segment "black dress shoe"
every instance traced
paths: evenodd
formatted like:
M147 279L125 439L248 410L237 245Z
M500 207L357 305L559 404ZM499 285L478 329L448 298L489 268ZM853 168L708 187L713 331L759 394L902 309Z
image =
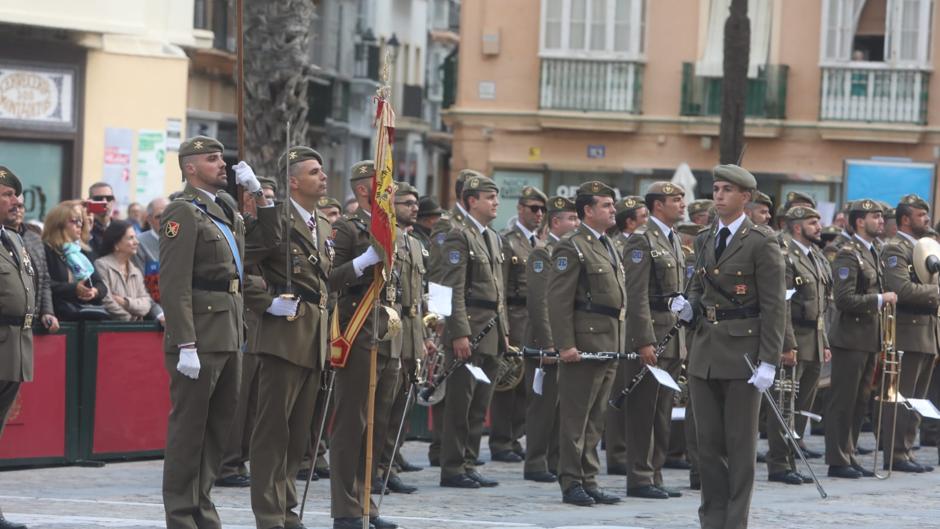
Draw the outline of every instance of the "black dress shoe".
M759 463L766 463L766 454L764 453L758 452L756 455L756 462Z
M801 449L804 455L808 459L817 459L822 457L823 453L813 450L807 447L801 446Z
M227 487L242 488L250 486L250 478L239 475L233 475L225 478L217 479L215 482L215 486L222 487ZM0 529L3 529L2 522L0 522Z
M13 522L5 519L1 513L0 515L0 529L27 529L27 526L23 524Z
M804 483L802 477L797 475L791 471L784 471L782 472L776 472L768 475L768 481L783 483L791 485L800 485Z
M843 466L829 466L828 473L828 477L850 479L858 479L862 477L861 473L851 466Z
M481 459L477 458L474 462L475 466L482 466L486 464L486 462Z
M598 488L587 488L583 490L598 504L604 504L609 505L619 503L622 499L615 495L609 494Z
M430 458L429 456L429 466L432 467L440 467L440 460L437 458Z
M317 467L315 470L315 476L314 480L319 478L326 479L330 479L330 467Z
M477 471L473 470L466 473L466 476L477 483L482 487L495 487L499 485L498 481L487 478L483 476Z
M574 484L567 489L563 494L563 502L579 506L592 506L595 502L594 498L589 495L583 488L581 484Z
M866 448L864 447L858 446L856 449L857 453L861 455L867 455L872 453L873 449Z
M285 526L285 528L283 529L307 529L305 525L303 523L299 523L301 524L289 526Z
M460 474L452 477L442 477L440 481L440 487L446 487L456 488L475 489L480 488L480 484L464 474Z
M526 480L544 483L552 483L557 481L557 476L551 472L545 471L540 471L538 472L532 472L524 473L524 479Z
M903 472L918 473L924 473L924 468L910 461L904 460L900 461L894 461L891 466L893 471ZM883 466L883 470L888 470L889 467L886 462Z
M296 477L296 481L306 482L308 478L309 473L309 469L301 468L303 469L298 470ZM320 480L315 472L309 480L314 481Z
M423 470L423 467L419 466L408 461L402 458L399 465L401 472L415 472Z
M523 461L523 458L514 452L510 450L495 452L491 455L491 459L494 461L510 463L518 463Z
M418 490L417 487L405 484L398 475L392 474L389 478L387 486L390 491L397 493L406 494L410 494Z
M664 461L663 468L686 470L691 469L691 464L684 459L678 458L669 458Z
M656 487L663 491L667 493L670 498L677 498L682 496L682 492L675 488L660 485Z
M370 518L370 524L376 529L397 529L398 525L395 523L377 516Z
M526 451L520 446L518 447L514 447L512 450L514 453L524 460L526 456Z
M352 517L350 518L334 518L333 523L333 529L362 529L362 521L361 517ZM370 520L369 529L376 529Z
M850 466L859 473L860 473L862 477L874 477L875 475L873 471L866 469L860 465L854 464Z
M372 480L371 494L384 494L386 495L390 493L389 488L383 488L383 482L384 478L380 479L377 477Z
M619 475L626 476L627 472L626 466L622 465L618 465L608 465L607 472L608 475Z
M912 460L913 463L916 464L924 469L924 472L931 472L935 471L933 466L915 461Z
M667 492L657 487L650 485L645 486L627 488L627 497L634 497L650 499L668 499L669 497Z
M692 478L690 475L690 489L693 490L697 490L695 491L701 490L701 482L700 478Z
M792 471L792 473L800 478L804 484L814 483L812 476L795 471Z

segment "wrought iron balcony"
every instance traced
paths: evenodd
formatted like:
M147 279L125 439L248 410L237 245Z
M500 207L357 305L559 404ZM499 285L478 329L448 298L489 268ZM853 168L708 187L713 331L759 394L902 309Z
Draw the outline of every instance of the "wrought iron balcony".
M640 113L641 107L643 64L639 62L583 59L543 58L541 62L540 97L540 109L605 112Z
M788 71L788 65L767 65L759 68L757 77L748 79L746 92L745 113L746 117L773 119L786 119L786 102ZM694 63L683 63L682 92L680 114L684 116L717 116L721 114L722 78L696 76Z
M929 72L923 70L890 68L883 63L872 63L866 66L856 63L845 66L822 66L820 109L820 120L898 123L926 124L927 106L929 82Z

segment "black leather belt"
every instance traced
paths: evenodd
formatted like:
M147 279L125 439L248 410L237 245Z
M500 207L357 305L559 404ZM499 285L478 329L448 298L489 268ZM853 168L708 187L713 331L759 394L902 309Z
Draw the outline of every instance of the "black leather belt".
M625 319L625 310L621 308L617 308L609 306L588 302L576 302L574 306L574 310L585 312L600 314L621 320Z
M288 289L284 286L278 286L274 287L274 292L279 295L284 294L291 294L297 296L302 301L325 306L325 299L320 292L314 291L298 285L292 285L291 289Z
M658 311L670 311L670 308L667 302L663 300L650 300L649 305L651 310Z
M517 297L507 297L507 305L512 306L526 306L527 302L527 297L515 296Z
M816 328L818 323L817 320L804 319L800 318L793 318L792 321L793 325L801 327L810 328Z
M192 287L195 289L207 291L217 292L238 293L241 289L241 283L239 279L235 278L227 280L212 280L196 277L192 277Z
M29 328L32 326L33 314L28 314L24 316L10 316L0 315L0 325L9 326L15 326L23 328Z
M483 300L479 299L467 299L465 302L465 306L468 307L482 308L484 309L496 311L499 307L498 303L494 301Z
M938 309L936 308L930 309L932 308L910 306L908 305L899 304L897 308L899 312L916 315L938 316Z
M706 316L708 321L715 323L719 321L751 318L758 317L760 313L759 307L754 306L731 309L717 309L714 307L706 307Z

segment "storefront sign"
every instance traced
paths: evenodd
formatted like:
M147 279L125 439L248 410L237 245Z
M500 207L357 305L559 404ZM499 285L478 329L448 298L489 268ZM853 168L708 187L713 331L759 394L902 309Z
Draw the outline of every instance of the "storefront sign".
M74 97L74 71L65 69L32 68L0 64L0 122L8 122L17 126L29 128L47 126L74 127L73 101Z
M165 142L164 131L140 129L138 133L137 168L136 187L136 201L145 205L153 199L164 195L165 159Z

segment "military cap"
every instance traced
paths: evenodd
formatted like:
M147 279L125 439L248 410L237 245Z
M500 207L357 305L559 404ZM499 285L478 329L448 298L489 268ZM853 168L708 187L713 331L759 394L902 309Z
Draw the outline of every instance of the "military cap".
M539 200L543 202L543 203L547 203L548 199L546 195L542 191L537 188L533 186L524 186L521 194L519 200L520 205L524 200Z
M745 190L756 190L757 184L755 177L747 170L735 164L725 164L716 166L713 170L713 176L716 181L725 181L736 185Z
M287 153L281 155L279 159L278 166L282 170L297 163L312 159L318 161L322 166L323 159L319 152L309 147L303 146L294 146L289 149Z
M342 206L338 200L332 197L325 196L318 199L317 207L320 208L334 207L342 211Z
M179 158L197 154L205 154L224 151L224 146L217 140L213 138L205 136L195 136L181 143L178 153Z
M634 211L646 206L643 197L635 196L626 196L615 202L615 207L616 215L619 216L624 213L630 211Z
M569 212L576 212L575 202L563 196L553 196L548 200L547 207L547 213L568 211Z
M842 233L843 229L835 225L831 225L822 229L821 234L821 238L827 241L835 239L838 235Z
M462 195L466 195L470 192L486 192L491 191L498 192L499 188L492 179L481 174L477 173L479 176L472 175L467 177L464 183Z
M350 176L350 181L352 182L372 177L375 172L374 160L365 160L356 163L351 167Z
M707 199L699 199L691 202L687 207L687 211L690 216L700 213L707 212L714 204L713 200Z
M793 207L794 203L803 203L810 204L812 208L816 208L817 204L814 198L807 194L799 191L791 191L786 194L784 209L788 211Z
M795 206L786 211L786 218L792 220L804 220L812 218L822 218L819 212L813 208L808 206Z
M663 181L651 183L647 188L645 195L685 196L685 191L683 187L675 183Z
M262 188L268 188L274 190L276 193L279 187L276 179L269 177L263 176L259 176L258 179L260 184Z
M879 212L884 213L884 208L878 201L870 199L859 199L851 202L849 205L849 212L860 212L864 213L875 212Z
M443 211L440 207L439 203L431 196L419 197L419 210L417 216L419 218L431 216L442 215Z
M754 195L753 193L752 202L754 203L766 205L768 208L773 209L773 201L768 195L756 189Z
M616 199L616 195L613 189L602 182L598 181L589 181L584 183L578 188L577 193L578 196L604 196Z
M694 236L701 232L703 230L707 229L707 227L697 224L689 222L678 222L675 227L676 231L682 234Z
M484 173L471 169L462 169L458 174L456 181L461 183L465 183L467 179L474 176L479 177L485 177Z
M17 196L22 194L22 184L18 178L11 170L4 166L0 166L0 185L2 185L13 188Z
M902 197L898 205L899 206L904 205L918 209L921 209L929 211L929 206L927 202L922 198L916 194L909 194L903 197Z
M420 195L418 191L415 187L411 185L407 182L395 182L396 188L395 196L397 197L411 195L418 199Z
M884 214L883 214L886 220L891 220L896 219L897 211L896 213L896 208L892 207L886 207L888 208L884 208Z

